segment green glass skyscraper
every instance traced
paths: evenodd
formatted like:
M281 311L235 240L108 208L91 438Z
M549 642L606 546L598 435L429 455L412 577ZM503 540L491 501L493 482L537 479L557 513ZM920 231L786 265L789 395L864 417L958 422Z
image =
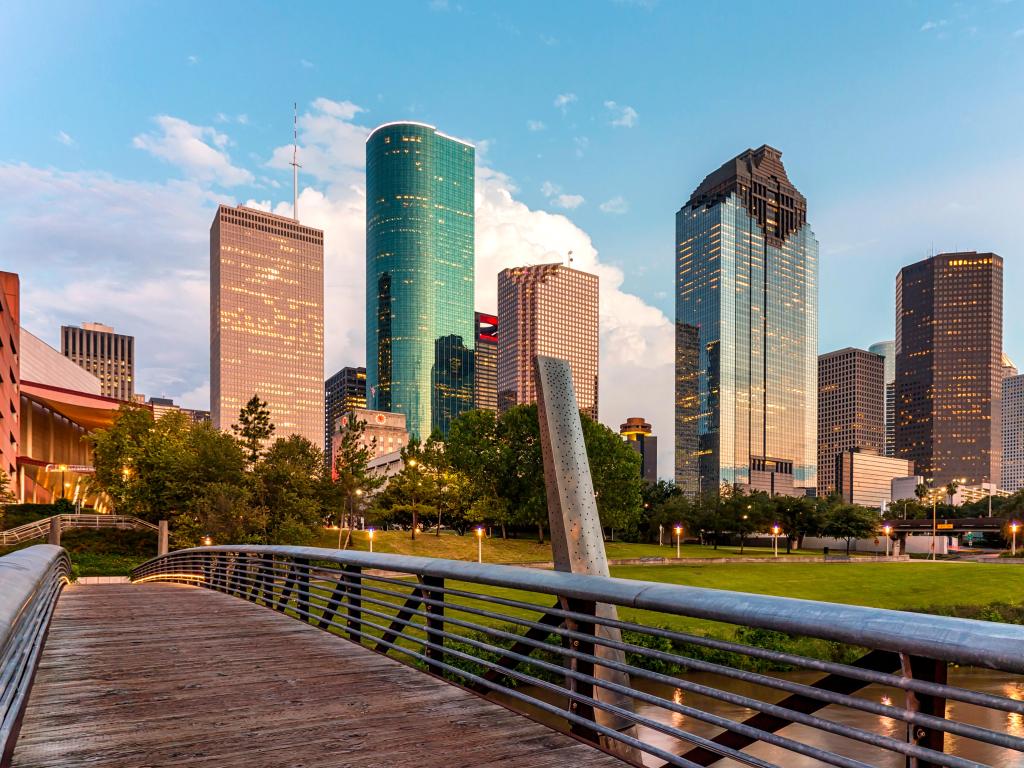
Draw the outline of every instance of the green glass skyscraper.
M705 178L676 216L676 480L687 494L717 493L723 486L800 496L817 485L817 305L818 244L807 220L807 200L790 184L778 150L766 145L742 153Z
M366 261L366 345L368 406L372 409L405 413L409 433L423 440L436 428L446 435L451 420L473 407L474 281L474 146L420 123L402 122L381 125L369 135L366 145L367 192Z

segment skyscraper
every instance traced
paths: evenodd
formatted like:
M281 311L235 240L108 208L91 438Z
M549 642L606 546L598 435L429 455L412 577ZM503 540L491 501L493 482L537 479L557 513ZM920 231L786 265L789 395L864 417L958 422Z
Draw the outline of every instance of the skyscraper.
M628 417L626 422L620 425L620 435L627 441L629 445L641 455L641 475L646 482L650 484L657 483L657 437L652 434L652 425L640 417Z
M996 254L971 252L943 253L903 268L896 281L896 407L895 450L897 456L915 461L916 473L932 480L937 487L958 478L966 486L998 481L1000 474L1001 441L1002 321L1002 258Z
M366 408L366 367L344 367L325 381L325 441L324 445L326 466L333 469L333 437L339 417L350 410Z
M837 476L837 456L855 449L881 455L884 445L884 358L875 353L853 348L846 348L818 356L818 496L826 496L839 488Z
M1002 454L1001 477L998 488L1013 492L1024 488L1024 374L1004 378L1002 382Z
M818 244L807 220L806 200L789 181L778 150L766 145L739 155L705 178L676 216L676 480L686 493L715 492L725 485L773 493L802 494L817 486L817 402Z
M20 432L19 418L20 412L20 282L18 274L0 271L0 472L11 480L11 491L17 471L17 461Z
M134 336L115 333L114 328L98 323L86 323L79 327L61 326L61 353L99 379L103 396L130 401L134 392Z
M884 406L883 410L884 432L884 438L882 454L889 457L894 456L895 424L895 341L883 341L871 345L867 351L884 357Z
M410 434L425 440L435 428L446 434L450 420L473 407L474 271L474 146L420 123L400 122L381 125L367 138L366 321L367 389L369 409L404 413Z
M237 422L240 410L254 394L267 402L275 428L274 438L298 434L318 445L323 443L323 232L288 218L241 206L233 208L221 204L211 226L211 415L214 428L225 430Z
M478 409L497 412L497 366L498 344L498 317L490 314L475 312L476 322L474 374L474 406Z
M539 354L569 361L579 409L597 420L598 410L599 319L599 278L595 275L555 263L506 269L498 274L498 300L501 331L498 341L498 407L503 412L513 405L537 402L532 361Z

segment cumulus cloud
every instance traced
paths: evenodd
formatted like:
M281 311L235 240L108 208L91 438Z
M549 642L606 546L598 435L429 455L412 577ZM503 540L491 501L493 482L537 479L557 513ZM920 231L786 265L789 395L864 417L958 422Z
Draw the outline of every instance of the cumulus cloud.
M5 259L21 274L22 322L34 334L59 348L59 326L97 320L136 336L138 392L177 397L208 378L208 287L209 261L208 230L218 198L194 181L169 181L163 184L126 181L100 173L60 171L0 163L0 233L5 243ZM208 402L194 405L208 408Z
M585 202L584 196L576 194L564 194L559 186L549 181L544 181L541 186L541 192L546 197L557 207L569 210L577 208Z
M180 118L164 115L153 118L159 130L150 133L136 135L132 145L179 167L190 177L202 182L211 182L229 186L251 183L254 178L252 173L231 163L227 150L229 137L211 127L194 125Z
M624 214L628 212L628 204L622 195L618 195L598 205L602 212L613 214Z
M631 128L635 126L638 119L638 114L636 110L630 106L617 104L615 101L608 100L604 102L605 108L612 114L611 125L618 127L622 127Z
M543 131L546 127L545 123L539 120L531 120L533 119L527 121L527 129L534 132L539 131Z
M569 106L577 101L577 96L573 93L564 93L556 96L553 103L555 107L561 110L563 114L567 112Z

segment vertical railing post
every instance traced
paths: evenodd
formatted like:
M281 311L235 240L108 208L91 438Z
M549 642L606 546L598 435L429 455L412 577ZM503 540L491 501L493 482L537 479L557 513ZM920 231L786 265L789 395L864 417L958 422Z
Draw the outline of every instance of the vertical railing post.
M426 633L427 641L442 647L438 648L427 646L424 653L430 661L443 663L445 654L443 649L444 641L442 633L444 629L444 593L438 590L444 588L444 581L443 577L421 576L420 581L422 585L421 592L425 600L423 604L427 614L426 625ZM440 601L442 605L433 605L425 601L430 599ZM437 673L441 674L440 666L430 665Z
M60 546L61 536L61 515L53 515L50 519L48 538L48 544Z
M168 520L160 520L158 524L158 550L157 555L162 556L167 554L169 550L169 539Z
M347 583L347 612L349 616L347 622L349 639L361 643L362 639L355 630L361 630L361 566L349 565L342 568Z
M259 579L262 586L262 598L264 605L269 607L273 604L274 590L276 583L276 575L273 570L274 560L273 555L264 554L260 556L260 575Z
M215 578L215 588L221 591L226 591L227 581L226 582L227 553L219 553L216 555Z
M297 600L297 605L299 613L298 617L300 621L308 622L312 619L309 615L311 603L310 596L310 577L309 560L306 558L301 558L295 557L293 567L297 572L297 584L296 588Z
M904 677L946 685L947 681L947 666L946 662L928 658L901 654L900 658ZM946 717L946 700L940 697L932 696L911 691L906 691L906 708L912 711L941 718ZM907 723L907 739L910 743L942 753L944 749L945 734L941 730L925 727L918 724ZM908 756L905 763L906 768L937 768L935 763Z
M562 601L566 610L594 617L597 605L592 601L567 598ZM594 687L592 683L579 680L570 673L567 680L568 691L594 699ZM582 654L595 655L595 645L593 639L566 638L562 641L572 650ZM574 714L590 722L595 722L595 710L593 705L570 698L569 708ZM593 638L595 631L595 622L576 619L566 619L566 627L578 634ZM595 667L593 661L569 658L568 665L570 672L595 677ZM600 735L593 729L579 723L570 723L570 732L577 737L596 743L600 743Z

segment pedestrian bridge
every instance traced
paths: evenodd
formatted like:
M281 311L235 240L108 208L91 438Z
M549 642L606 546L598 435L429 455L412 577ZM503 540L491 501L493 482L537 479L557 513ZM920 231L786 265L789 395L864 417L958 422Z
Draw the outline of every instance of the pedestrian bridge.
M0 744L3 767L102 766L575 766L935 766L1022 765L1021 700L946 683L949 664L999 669L1011 681L1024 671L1024 627L517 567L296 547L220 546L170 552L135 569L132 584L84 586L68 583L69 561L60 546L39 545L0 558ZM860 649L857 661L844 663L685 632L688 618L815 638ZM885 698L863 695L867 686L891 692Z

